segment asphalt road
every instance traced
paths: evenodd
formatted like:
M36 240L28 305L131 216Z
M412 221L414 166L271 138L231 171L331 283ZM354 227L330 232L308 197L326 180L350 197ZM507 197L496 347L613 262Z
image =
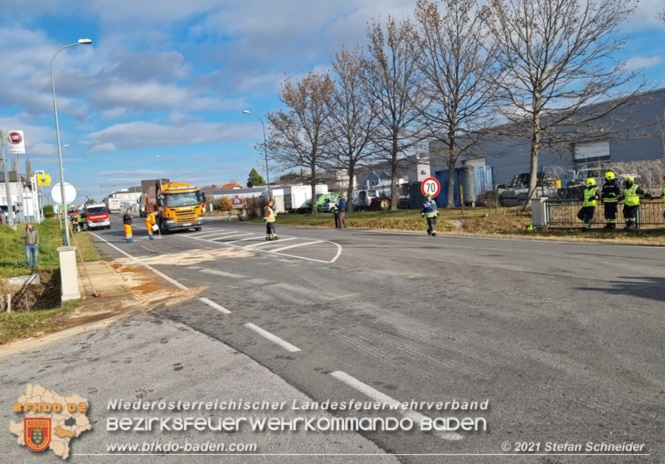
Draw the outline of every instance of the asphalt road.
M665 306L664 249L648 247L420 235L390 232L276 227L280 240L265 243L262 225L211 222L201 232L176 233L149 242L140 226L135 227L135 242L125 245L116 217L113 230L94 232L103 250L115 258L143 262L181 288L200 289L197 297L180 306L158 308L154 315L187 328L195 336L203 334L251 357L315 401L345 403L357 400L369 409L328 412L342 418L397 418L409 430L361 432L365 437L406 463L463 462L613 463L665 461L665 385ZM479 431L455 430L421 431L433 418L472 417ZM641 450L641 455L624 456L601 444L631 446ZM456 410L455 405L474 401L488 409ZM406 401L408 408L389 409Z

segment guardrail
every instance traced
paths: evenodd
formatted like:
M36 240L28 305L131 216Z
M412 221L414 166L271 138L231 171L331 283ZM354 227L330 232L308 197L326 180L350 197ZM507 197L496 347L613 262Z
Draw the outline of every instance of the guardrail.
M570 200L553 200L541 199L541 209L544 205L544 216L541 220L542 224L533 224L538 226L559 227L581 227L583 223L577 218L577 214L582 205L582 201ZM641 200L637 222L641 228L661 228L665 227L665 219L663 215L664 204L662 200ZM604 207L600 202L596 207L594 217L594 226L605 225L604 211ZM625 222L622 214L624 203L619 201L618 207L617 228L621 228L625 226ZM534 209L538 206L534 203Z

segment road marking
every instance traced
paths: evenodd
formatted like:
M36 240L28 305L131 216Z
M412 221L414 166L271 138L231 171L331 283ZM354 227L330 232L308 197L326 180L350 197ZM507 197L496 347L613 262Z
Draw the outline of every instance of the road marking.
M267 339L279 345L285 349L290 352L296 352L301 351L300 349L269 332L251 323L248 323L244 325Z
M231 242L226 242L226 244L231 244L244 241L259 240L264 241L264 236L260 235L255 235L251 237L238 240L230 241Z
M353 297L358 295L358 293L349 293L351 294L347 294L338 296L321 296L320 298L325 300L329 300L331 301L336 300Z
M254 235L250 233L241 233L239 234L235 234L227 235L220 237L212 239L210 239L208 240L215 241L220 240L224 240L231 237L237 237L241 236Z
M88 232L92 235L96 237L104 242L108 245L138 264L143 266L177 287L183 290L189 290L189 288L183 285L177 281L148 265L142 262L138 259L127 253L123 250L112 244L100 236L92 232Z
M399 410L406 417L420 423L427 417L424 415L412 410L402 408L402 403L388 396L368 385L342 371L335 371L330 374L331 376L366 395L374 400L378 402L389 404L391 409ZM447 440L461 440L463 436L453 432L442 432L435 435Z
M415 278L422 277L422 274L418 272L411 272L405 275L407 276L404 277L411 279Z
M209 237L220 236L232 234L236 233L236 231L222 231L220 232L216 232L212 233L208 232L202 235L197 235L196 238L199 239L206 239Z
M265 240L262 242L250 245L242 246L242 248L251 248L259 246L264 245L274 244L274 241ZM286 238L284 239L279 239L280 242L295 240L295 238Z
M222 271L220 271L212 269L199 269L202 273L212 274L224 277L235 278L245 278L246 276L238 274L234 274Z
M225 314L231 314L231 311L212 301L207 298L199 298L199 300L217 310Z
M320 243L324 242L319 240L320 241L316 241L292 245L280 248L273 250L269 250L274 253L275 253L283 251L289 249L298 247L311 245Z

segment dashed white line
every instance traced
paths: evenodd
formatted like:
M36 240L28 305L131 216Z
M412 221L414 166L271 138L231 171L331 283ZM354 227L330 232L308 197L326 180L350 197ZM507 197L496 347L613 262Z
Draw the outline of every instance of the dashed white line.
M244 325L250 329L254 331L267 339L280 346L290 352L296 352L301 351L300 349L269 332L251 323L248 323Z
M199 300L211 307L225 314L231 314L231 311L216 303L212 301L207 298L199 298Z
M391 408L401 411L405 417L409 418L419 423L421 423L426 417L418 412L410 410L404 410L401 402L390 397L344 372L340 371L335 371L329 375L352 387L378 402L389 404ZM440 437L447 440L461 440L463 436L454 432L442 432L436 434Z

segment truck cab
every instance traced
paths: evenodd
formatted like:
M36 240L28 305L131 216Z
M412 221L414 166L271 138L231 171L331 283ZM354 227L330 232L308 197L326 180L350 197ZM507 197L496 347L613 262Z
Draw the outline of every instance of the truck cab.
M102 203L98 204L90 204L86 205L84 211L86 228L89 230L99 228L105 228L110 229L111 227L109 212L105 204Z

